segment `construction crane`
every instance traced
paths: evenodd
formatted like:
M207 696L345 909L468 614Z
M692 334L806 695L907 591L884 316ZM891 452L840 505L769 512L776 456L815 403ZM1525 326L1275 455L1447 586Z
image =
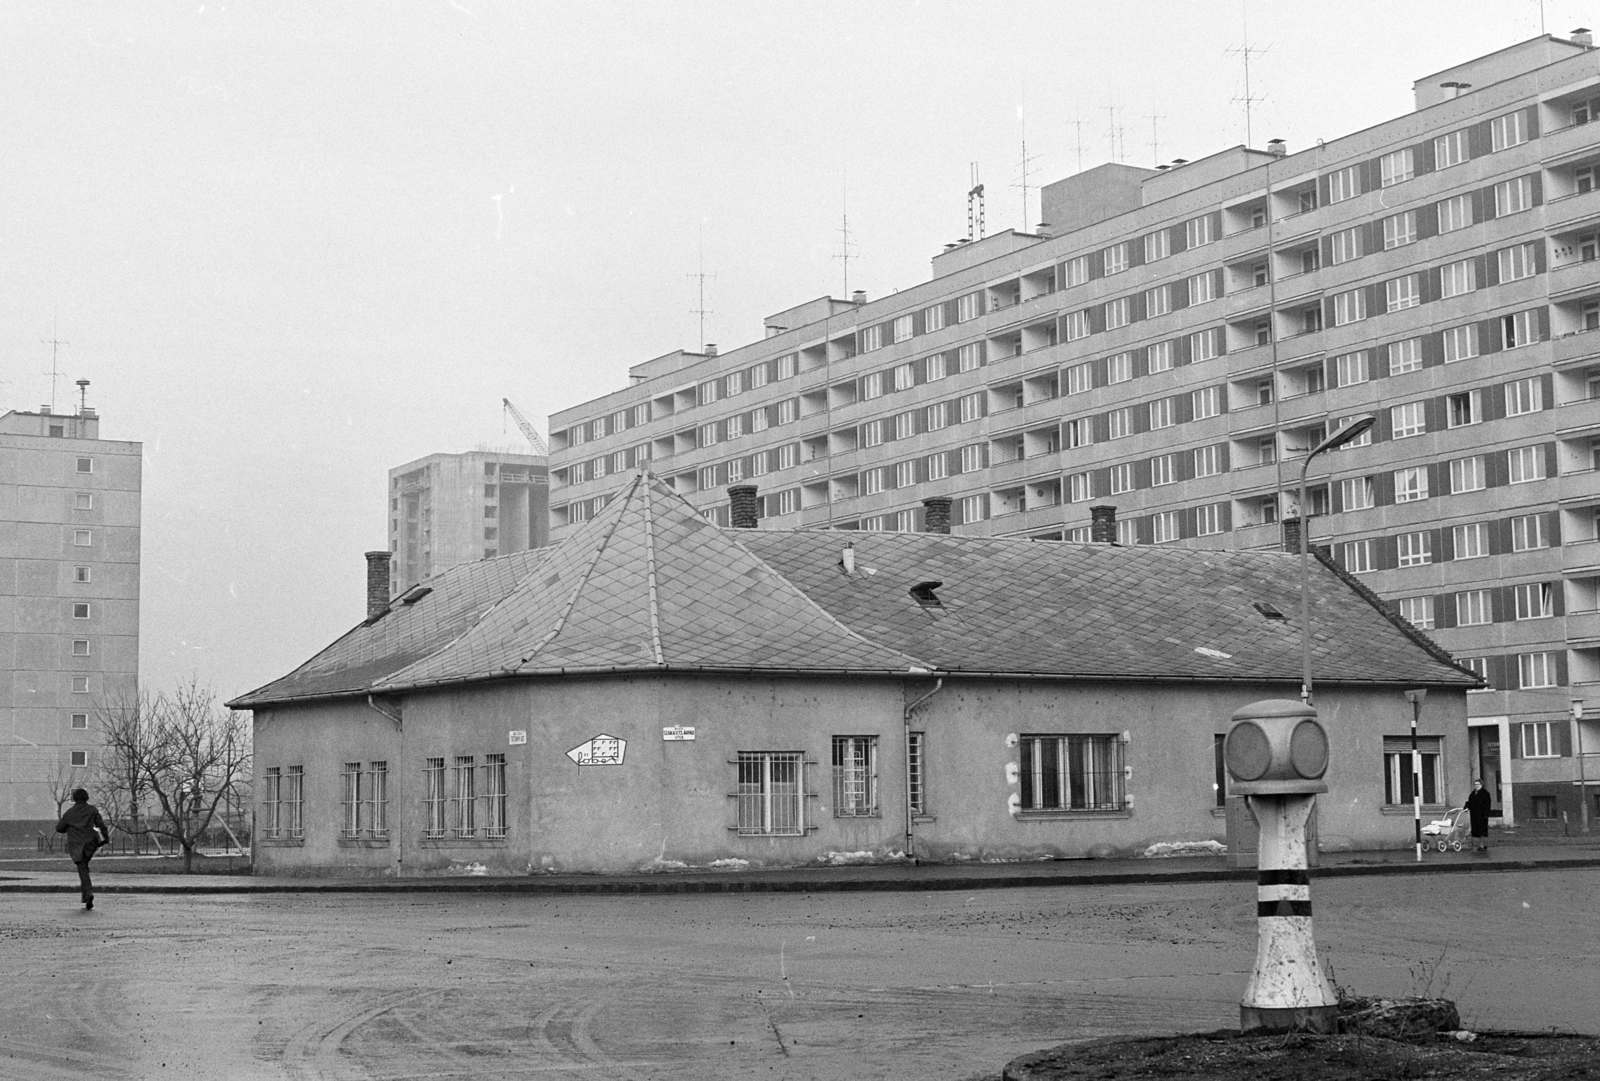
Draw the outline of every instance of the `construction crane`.
M534 450L535 454L548 457L549 449L545 441L539 435L531 423L508 398L503 398L503 412L509 413Z

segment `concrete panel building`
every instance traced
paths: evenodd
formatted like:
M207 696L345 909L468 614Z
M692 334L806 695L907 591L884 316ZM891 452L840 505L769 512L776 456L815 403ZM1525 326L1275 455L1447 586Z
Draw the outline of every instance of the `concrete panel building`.
M1300 679L1299 560L1290 554L1184 550L923 533L898 535L717 527L659 480L640 471L600 514L557 546L454 567L386 605L297 670L229 704L254 711L257 868L265 873L400 875L659 870L915 858L945 861L1142 853L1158 843L1220 841L1227 834L1220 742L1234 710L1252 701L1296 695ZM1477 679L1332 565L1316 562L1309 580L1318 615L1311 642L1320 709L1333 745L1319 835L1327 847L1403 846L1411 837L1406 688L1429 688L1422 720L1423 798L1434 811L1460 802L1468 788L1466 693Z
M86 777L95 764L100 707L137 691L142 444L100 438L97 412L86 406L74 414L12 411L0 416L0 818L12 832L56 819L57 807L51 786Z
M925 497L950 497L957 534L1086 540L1093 503L1116 504L1120 544L1251 551L1280 547L1283 520L1308 515L1311 540L1486 679L1471 699L1471 759L1507 823L1549 827L1600 811L1600 183L1600 67L1587 34L1532 39L1417 81L1414 112L1292 154L1278 141L1153 170L1109 164L1045 186L1038 234L1005 233L951 246L933 258L930 280L881 299L817 300L769 318L764 339L713 356L678 352L635 366L628 387L551 416L552 536L582 528L645 462L714 521L726 522L725 484L756 481L771 526L875 532L919 530ZM1369 437L1318 462L1305 509L1295 495L1302 454L1343 420L1367 412L1379 419Z
M389 548L392 555L390 596L461 563L537 548L548 543L548 470L545 456L476 451L460 454L435 454L389 470Z

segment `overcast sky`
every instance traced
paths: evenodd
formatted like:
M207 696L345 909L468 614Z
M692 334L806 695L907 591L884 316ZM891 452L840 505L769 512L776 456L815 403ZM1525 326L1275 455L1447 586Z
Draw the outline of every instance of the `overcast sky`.
M142 678L155 689L194 673L228 697L283 674L363 617L363 551L386 546L386 469L424 455L519 442L500 416L503 396L536 418L624 386L628 366L699 341L696 271L705 263L706 338L728 348L760 338L762 316L843 288L839 225L848 206L852 286L876 296L926 280L930 256L965 233L970 163L987 183L989 232L1038 222L1037 184L1104 162L1194 159L1244 141L1245 6L1238 1L997 3L505 2L50 3L15 0L0 7L0 237L0 408L35 409L52 398L49 337L64 339L55 405L68 408L75 378L89 378L104 437L144 442ZM1265 3L1249 4L1253 145L1281 136L1294 151L1409 111L1412 80L1541 32L1539 0ZM1545 0L1542 14L1552 34L1600 23L1600 6ZM1023 136L1032 162L1027 216L1019 187Z

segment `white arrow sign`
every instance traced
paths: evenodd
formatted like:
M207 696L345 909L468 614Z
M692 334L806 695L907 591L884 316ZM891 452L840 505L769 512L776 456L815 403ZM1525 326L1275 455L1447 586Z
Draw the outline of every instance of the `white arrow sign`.
M588 741L566 752L567 756L579 766L622 765L627 741L604 733L592 738Z

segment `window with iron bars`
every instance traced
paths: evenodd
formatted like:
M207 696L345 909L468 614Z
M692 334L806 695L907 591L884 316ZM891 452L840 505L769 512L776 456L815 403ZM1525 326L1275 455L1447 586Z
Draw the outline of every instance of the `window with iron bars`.
M926 756L926 731L910 731L907 752L908 783L910 810L913 815L927 815Z
M455 756L452 768L452 788L450 823L452 832L459 837L471 837L476 835L477 813L475 759L471 756Z
M737 831L740 835L801 836L805 833L803 807L803 764L801 752L756 752L740 751L737 760Z
M445 774L445 759L441 757L427 758L424 773L424 838L443 838L447 833Z
M876 764L877 736L834 736L832 742L834 817L872 817L878 814Z
M1021 811L1121 811L1125 805L1122 739L1116 735L1022 735L1021 740Z

